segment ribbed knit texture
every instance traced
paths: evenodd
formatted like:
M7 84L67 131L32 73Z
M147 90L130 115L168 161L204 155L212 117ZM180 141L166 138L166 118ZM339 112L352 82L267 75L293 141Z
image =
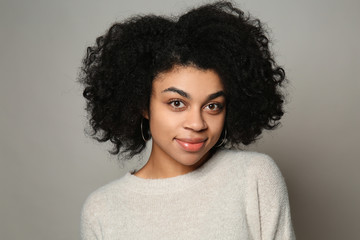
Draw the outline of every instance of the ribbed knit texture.
M283 178L277 166L270 157L260 153L228 150L217 151L217 153L199 168L192 172L172 178L156 179L143 179L129 173L121 178L102 187L91 194L87 199L82 209L81 224L81 236L83 240L96 239L100 240L127 239L164 239L168 240L175 239L207 239L252 239L256 240L285 239L295 239L291 221L289 204L286 186Z

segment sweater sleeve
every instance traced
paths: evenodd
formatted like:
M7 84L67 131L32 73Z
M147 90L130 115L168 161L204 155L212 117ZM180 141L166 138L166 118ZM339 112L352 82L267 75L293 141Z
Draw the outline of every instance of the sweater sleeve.
M96 199L92 193L87 199L83 206L81 214L81 232L80 232L82 240L100 240L102 239L101 234L101 225L99 224L99 220L97 219L97 215L99 206Z
M262 240L294 240L295 237L291 221L289 201L286 185L282 175L279 169L273 160L269 157L265 155L261 156L265 156L256 160L252 169L253 183L251 194L257 201L257 206L252 205L258 210L257 224L259 232L256 233L257 237Z

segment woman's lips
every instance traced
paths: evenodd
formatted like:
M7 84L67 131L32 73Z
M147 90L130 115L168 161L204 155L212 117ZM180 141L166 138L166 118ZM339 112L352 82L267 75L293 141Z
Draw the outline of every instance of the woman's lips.
M176 142L186 151L191 152L196 152L198 151L204 146L206 139L181 139L175 138Z

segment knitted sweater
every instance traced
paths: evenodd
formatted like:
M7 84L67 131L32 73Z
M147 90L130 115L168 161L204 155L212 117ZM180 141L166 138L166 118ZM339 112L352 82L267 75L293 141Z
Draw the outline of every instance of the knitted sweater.
M295 239L291 221L289 204L286 186L283 178L278 168L272 159L264 154L230 150L222 150L214 154L207 162L197 169L186 174L170 178L156 179L144 179L128 173L121 178L102 187L91 194L87 199L82 209L81 222L81 233L82 239L112 240L117 239L169 239L207 239L252 239L257 240L280 239L284 240Z

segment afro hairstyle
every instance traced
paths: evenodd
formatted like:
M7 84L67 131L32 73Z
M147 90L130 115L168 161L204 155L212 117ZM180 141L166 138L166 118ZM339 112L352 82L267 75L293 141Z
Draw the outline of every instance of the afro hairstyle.
M126 153L131 157L141 152L147 144L143 139L140 126L144 120L144 132L148 131L149 125L142 113L148 111L153 79L159 74L170 70L175 66L192 66L203 70L212 69L220 76L225 89L227 110L225 124L227 146L234 147L242 144L247 145L255 141L264 129L273 129L278 125L283 113L284 95L281 90L285 79L285 71L277 65L269 48L269 39L262 23L234 6L228 2L223 1L204 5L193 9L178 17L167 17L151 15L135 16L121 22L113 24L105 34L97 38L95 45L87 48L87 53L83 60L79 82L84 85L83 95L86 99L86 109L88 113L91 130L90 135L101 142L111 141L113 145L112 154Z

